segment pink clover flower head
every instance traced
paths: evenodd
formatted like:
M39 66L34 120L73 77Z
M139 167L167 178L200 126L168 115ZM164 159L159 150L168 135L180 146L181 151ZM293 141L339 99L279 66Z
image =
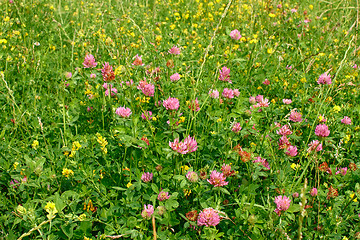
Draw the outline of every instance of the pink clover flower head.
M230 176L235 175L235 171L233 170L231 170L231 165L227 164L224 163L221 168L221 170L224 176L226 177Z
M132 113L131 109L129 108L124 107L121 107L117 108L115 113L120 116L124 118L128 118Z
M302 120L302 115L301 113L296 111L297 110L292 110L290 114L289 119L294 122L302 122L303 118Z
M225 98L231 99L234 98L234 91L231 89L225 88L222 93L222 96Z
M252 97L249 97L249 100L250 104L256 104L256 98L254 96L250 96Z
M197 173L193 171L189 171L186 175L186 178L191 182L197 182L199 179L199 177Z
M113 69L113 67L107 62L105 62L104 66L103 64L103 69L101 71L103 78L104 81L110 81L115 79L115 75Z
M293 133L290 129L288 125L285 125L283 126L278 130L275 132L279 135L283 135L281 136L287 135L285 136L290 135Z
M230 79L230 69L225 66L223 67L221 67L223 68L219 70L219 79L220 81L224 81L227 82L232 83Z
M241 35L239 30L235 29L234 31L233 29L230 33L230 37L235 40L240 40L242 36Z
M219 94L218 90L214 89L216 90L210 89L209 94L211 98L215 99L219 98Z
M256 102L260 103L260 101L261 103L264 99L263 95L257 95L255 98Z
M178 110L179 106L179 100L177 98L173 98L169 97L168 99L163 101L163 105L166 109L167 110Z
M145 84L141 89L144 95L147 96L151 97L154 96L155 88L155 86L154 85L149 83L150 84Z
M69 79L72 77L72 73L70 72L66 72L65 75L66 78Z
M169 146L175 151L181 154L185 154L189 153L194 152L197 150L197 144L196 140L189 135L187 138L186 138L181 142L179 142L179 138L177 138L173 141L175 142L169 142Z
M344 124L349 125L351 124L351 120L348 116L344 116L344 118L340 121Z
M151 115L152 117L152 112L150 111L144 111L146 112L142 113L141 118L144 120L151 120L152 119Z
M286 68L286 69L291 70L292 68L292 66L291 65L287 65Z
M234 133L238 133L242 128L240 125L240 123L236 122L233 124L232 130Z
M92 79L96 78L96 74L95 73L91 73L93 74L90 74L90 78L94 78Z
M356 69L360 67L356 64L354 64L352 68Z
M264 85L269 85L270 83L271 82L267 79L266 78L263 82Z
M328 73L323 73L323 75L322 73L318 79L317 83L320 84L325 84L330 85L332 83L331 79L331 75L327 74Z
M294 192L292 196L294 197L292 198L298 198L299 197L299 193L298 192Z
M151 181L153 178L153 173L145 172L144 172L141 177L141 180L146 183Z
M290 145L287 149L287 151L285 153L286 155L294 157L295 156L298 154L297 149L297 147L295 146Z
M317 196L318 192L317 188L312 188L310 191L310 195L314 197L315 196Z
M270 170L270 166L267 160L260 157L256 157L253 161L253 163L259 163L267 169L265 170Z
M15 179L14 179L10 181L10 186L12 186L15 190L17 188L20 182Z
M177 81L181 78L179 77L181 77L179 73L176 73L172 75L171 74L170 79L172 82Z
M291 9L292 14L293 13L296 13L297 11L297 9Z
M133 58L134 60L132 64L132 65L137 66L142 66L146 65L142 62L142 56L139 56L137 53Z
M212 208L207 208L202 210L198 216L197 223L198 226L204 226L208 227L211 226L215 226L219 224L220 222L220 217L217 211Z
M315 151L318 152L322 150L323 148L322 149L322 145L318 140L314 140L308 144L308 148L309 147L307 151L310 153L311 151Z
M330 130L329 130L327 125L325 124L320 124L316 126L315 133L318 137L325 137L329 136L330 132Z
M168 53L175 55L179 55L181 53L180 48L176 47L178 46L173 46L172 48L168 50Z
M218 172L215 170L213 170L210 175L210 179L206 180L215 187L219 187L223 186L228 185L228 182L224 181L226 180L226 178L223 173L219 172Z
M148 220L151 219L152 216L154 212L154 207L152 205L148 204L147 206L145 205L144 204L144 209L141 214L142 217Z
M198 111L200 110L200 107L198 99L197 98L191 102L189 106L189 110L190 109L197 112Z
M279 148L280 149L286 149L291 145L286 135L282 135L280 139L279 140L279 144L278 142Z
M111 88L111 96L115 96L118 92L119 91L115 88ZM105 92L105 96L108 96L109 94L109 90L108 88Z
M345 168L340 168L338 169L337 167L337 170L335 174L337 175L340 174L344 176L346 175L347 171L347 167L343 167Z
M233 91L235 96L238 97L239 97L240 93L239 89L234 89Z
M160 201L164 201L170 198L170 196L168 192L161 191L158 195L157 199Z
M90 54L86 54L83 64L84 68L93 68L97 66L97 64L93 55Z
M278 215L279 216L280 216L282 212L287 210L289 208L291 201L288 197L284 196L277 196L274 201L277 206L277 209L276 207L275 211Z
M284 99L282 100L284 104L288 105L292 103L292 100L290 99Z

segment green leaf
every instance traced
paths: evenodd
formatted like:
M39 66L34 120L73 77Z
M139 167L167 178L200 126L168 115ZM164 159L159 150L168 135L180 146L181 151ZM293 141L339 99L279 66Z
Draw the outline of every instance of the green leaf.
M74 222L73 224L63 225L61 225L61 228L65 235L70 239L72 238L73 234L73 230L76 225Z
M152 190L156 193L159 193L159 189L156 184L152 183L151 186Z

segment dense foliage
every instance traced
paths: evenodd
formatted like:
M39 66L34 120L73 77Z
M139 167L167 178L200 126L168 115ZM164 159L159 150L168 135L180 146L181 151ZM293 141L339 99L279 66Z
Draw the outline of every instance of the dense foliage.
M359 41L359 6L357 0L348 1L182 0L99 1L41 0L5 0L0 3L1 18L0 43L0 107L0 239L263 239L360 239L360 218L360 168Z

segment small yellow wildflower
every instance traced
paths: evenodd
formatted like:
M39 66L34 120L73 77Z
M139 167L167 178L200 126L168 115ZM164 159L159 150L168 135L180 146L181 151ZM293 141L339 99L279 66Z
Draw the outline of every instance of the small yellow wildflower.
M217 121L218 122L222 122L222 118L218 118Z
M268 48L267 51L268 54L272 54L274 51L274 49L272 48Z
M68 178L69 178L69 177L74 175L74 172L72 170L65 168L63 168L62 173L62 175Z
M189 189L183 189L183 190L185 197L189 196L191 194L191 190Z
M333 107L333 111L337 113L341 110L341 107L336 105L336 106Z
M45 206L44 208L47 213L48 211L48 216L47 214L48 219L50 219L54 218L54 215L58 212L55 206L55 203L51 202L48 202Z
M189 169L190 168L186 165L184 165L180 167L183 173L188 171Z
M14 169L16 170L19 164L19 162L15 162L13 165Z
M293 170L298 170L296 169L300 168L300 165L298 164L293 163L292 162L291 167Z
M127 188L131 187L133 185L130 181L126 186L127 186Z
M39 142L36 140L34 140L31 146L32 146L33 150L34 149L38 148L36 147L39 146Z

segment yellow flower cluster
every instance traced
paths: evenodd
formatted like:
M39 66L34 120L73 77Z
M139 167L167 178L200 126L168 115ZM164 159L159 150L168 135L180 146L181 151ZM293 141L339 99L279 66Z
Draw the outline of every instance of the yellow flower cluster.
M44 208L47 213L48 211L48 216L47 214L48 219L52 219L57 212L58 212L55 206L55 203L51 202L47 202L47 203Z
M101 145L101 149L104 154L107 154L107 149L106 147L108 144L107 140L98 133L96 133L97 138L97 142Z
M63 168L62 173L62 175L68 178L69 178L69 177L74 175L74 172L72 170L65 168Z
M35 139L31 145L33 149L37 149L38 145L39 147L39 142L36 140Z
M76 151L78 151L82 146L78 141L74 141L76 142L73 142L72 147L71 153L70 153L69 157L74 157L76 153Z

